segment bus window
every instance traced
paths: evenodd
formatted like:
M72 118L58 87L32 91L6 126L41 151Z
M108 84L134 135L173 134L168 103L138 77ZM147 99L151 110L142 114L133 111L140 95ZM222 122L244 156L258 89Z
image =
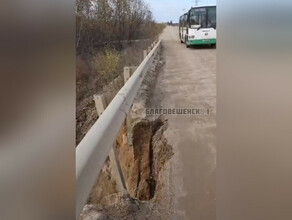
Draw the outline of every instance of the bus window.
M184 22L183 26L186 27L187 25L187 15L185 13L183 20L183 24Z
M207 26L208 28L212 27L216 28L216 8L214 7L210 7L212 8L208 8L208 17Z
M203 28L207 27L207 12L206 8L201 8L197 9L192 9L190 12L190 26L191 28L193 24L195 26L199 25Z

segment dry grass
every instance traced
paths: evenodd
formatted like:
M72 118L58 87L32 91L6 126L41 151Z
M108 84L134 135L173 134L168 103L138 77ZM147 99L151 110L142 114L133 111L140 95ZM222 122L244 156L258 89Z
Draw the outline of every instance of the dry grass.
M119 50L112 46L108 46L102 49L93 56L84 57L78 56L76 61L77 65L76 82L77 87L76 88L76 145L81 141L84 136L97 119L97 115L93 99L93 95L99 93L113 81L117 77L122 74L124 66L138 66L143 59L143 50L147 49L151 42L152 41L140 41L129 44L129 42L118 46Z

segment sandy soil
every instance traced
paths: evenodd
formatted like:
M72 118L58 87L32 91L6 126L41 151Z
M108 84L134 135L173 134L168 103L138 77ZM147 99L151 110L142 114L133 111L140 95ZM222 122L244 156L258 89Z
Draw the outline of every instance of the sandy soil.
M166 115L169 125L165 135L169 143L173 147L174 155L167 165L167 169L164 172L165 186L163 190L168 202L173 211L171 219L180 220L215 220L216 199L215 196L215 180L216 158L215 137L216 123L215 119L216 111L216 49L206 47L202 48L188 48L178 40L178 27L167 27L161 36L163 49L162 56L165 62L164 71L159 75L151 105L152 107L161 108L209 108L212 112L208 115Z

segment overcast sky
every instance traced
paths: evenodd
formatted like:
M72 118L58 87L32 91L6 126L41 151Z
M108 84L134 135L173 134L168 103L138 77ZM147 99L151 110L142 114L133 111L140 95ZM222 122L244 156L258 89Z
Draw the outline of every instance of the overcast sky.
M195 1L193 0L143 0L147 3L148 3L153 13L154 19L158 22L166 22L171 20L174 22L178 22L179 16L183 14L184 13L183 9L185 9L185 12L189 10L192 6L195 6ZM216 4L216 0L200 0L198 4L199 6L202 5L212 5Z

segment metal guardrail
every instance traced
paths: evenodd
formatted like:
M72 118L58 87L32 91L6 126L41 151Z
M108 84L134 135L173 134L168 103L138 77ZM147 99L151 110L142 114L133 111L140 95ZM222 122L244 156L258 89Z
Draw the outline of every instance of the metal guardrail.
M142 62L137 69L126 83L117 94L103 113L88 132L76 149L76 219L78 219L83 208L94 185L108 155L115 141L119 131L132 105L136 95L140 87L146 73L155 56L160 45L161 41L158 42Z

